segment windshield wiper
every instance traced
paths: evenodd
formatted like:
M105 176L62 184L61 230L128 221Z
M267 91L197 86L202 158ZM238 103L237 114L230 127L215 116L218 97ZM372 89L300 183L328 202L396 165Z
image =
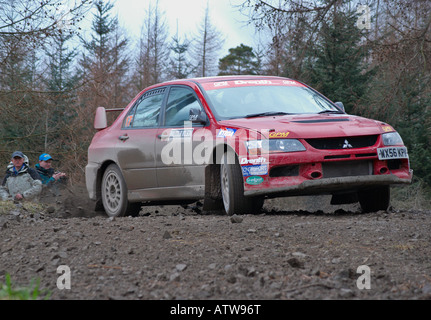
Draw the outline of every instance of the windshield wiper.
M330 113L337 114L344 114L344 112L337 110L324 110L320 112L317 113L320 114Z
M251 114L245 116L245 118L259 117L268 116L284 115L288 115L291 113L281 112L276 112L272 111L274 112L266 112Z

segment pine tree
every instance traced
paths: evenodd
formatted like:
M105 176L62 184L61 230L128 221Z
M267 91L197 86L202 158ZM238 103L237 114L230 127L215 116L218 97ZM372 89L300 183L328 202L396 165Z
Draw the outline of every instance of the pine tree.
M169 49L172 51L173 58L170 59L170 69L168 73L175 79L182 79L186 78L195 71L195 66L194 68L192 64L188 58L188 54L189 50L190 42L186 39L182 42L178 34L178 29L175 37L172 38L172 44Z
M49 45L45 46L44 50L48 58L48 73L45 80L47 89L47 102L40 117L44 119L45 123L45 134L43 151L47 153L50 148L60 148L64 141L60 136L67 135L66 131L67 125L76 115L74 106L76 103L75 99L77 91L76 88L79 79L72 69L73 64L77 54L76 48L70 50L68 46L74 35L71 33L65 33L61 32L53 35Z
M219 60L219 75L253 75L258 74L259 70L259 63L257 58L251 47L242 44L234 48L229 49L229 55L224 57Z
M94 109L99 106L112 107L124 106L128 101L129 97L123 97L124 88L127 84L128 59L125 54L128 43L127 39L121 36L118 25L118 19L115 17L111 17L111 10L114 6L109 2L105 3L101 0L95 2L96 11L92 25L92 32L91 41L82 40L87 52L83 54L80 64L82 73L85 77L87 81L82 95L90 109Z
M366 66L364 60L366 49L361 43L361 31L356 26L357 16L351 12L347 12L338 11L331 15L331 19L324 22L319 33L319 40L311 54L308 67L311 74L311 85L331 99L343 102L347 112L350 112L358 102L364 93L367 81L370 77L370 73L364 73Z
M0 48L2 60L0 64L0 150L7 152L6 159L10 156L9 148L20 149L27 153L38 145L39 131L41 124L40 120L37 116L45 104L43 93L44 89L39 70L41 61L40 55L38 53L36 44L30 45L25 45L20 38L12 35L4 35L0 37Z

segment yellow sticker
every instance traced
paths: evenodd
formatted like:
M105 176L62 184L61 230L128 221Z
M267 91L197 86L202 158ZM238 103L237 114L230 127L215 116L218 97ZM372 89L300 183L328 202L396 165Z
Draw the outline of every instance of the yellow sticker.
M388 126L382 126L383 131L388 132L394 131L394 130L391 126L387 125Z
M269 138L285 138L291 133L289 132L273 132L269 134Z

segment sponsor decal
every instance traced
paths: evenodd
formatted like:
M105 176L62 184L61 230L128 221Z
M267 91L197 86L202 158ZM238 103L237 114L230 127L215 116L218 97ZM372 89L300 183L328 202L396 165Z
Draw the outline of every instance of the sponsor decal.
M260 185L264 181L263 177L255 176L251 176L246 179L246 183L250 185Z
M253 159L243 158L240 160L240 164L242 165L247 164L251 164L255 165L265 163L267 162L267 159L263 157L258 157L260 158Z
M291 133L289 132L271 132L269 135L270 140L271 139L278 138L285 138Z
M218 133L217 136L219 138L232 137L235 133L237 130L238 129L228 128L221 128Z
M382 130L385 132L391 132L395 130L391 127L392 126L387 125L386 126L382 126Z
M242 168L243 175L244 177L253 176L258 176L267 175L268 173L268 165L264 164L265 165L258 165L244 166L240 167Z
M229 86L229 85L227 81L224 81L220 82L216 82L214 83L214 87L218 87Z
M193 128L189 128L191 129L173 129L170 131L169 138L172 139L178 139L187 138L191 138L193 134Z
M205 90L210 90L223 89L228 87L253 86L289 86L306 87L299 82L292 80L273 80L257 79L255 80L242 80L222 81L211 83L203 83L202 85Z
M301 84L295 81L291 80L283 80L283 84L285 85L292 86L297 86L301 85Z
M237 80L239 81L234 81L234 84L237 85L269 85L273 84L273 82L268 80Z

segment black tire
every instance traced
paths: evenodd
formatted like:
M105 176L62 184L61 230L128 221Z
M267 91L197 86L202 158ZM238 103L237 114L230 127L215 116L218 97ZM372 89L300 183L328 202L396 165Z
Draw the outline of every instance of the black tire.
M258 213L262 208L264 202L263 197L248 198L244 197L244 184L242 171L236 156L228 157L228 153L224 153L220 165L220 183L223 205L225 211L227 215L251 213ZM226 159L235 159L235 163L229 164Z
M381 210L387 210L389 206L390 202L390 186L383 186L369 189L358 192L359 202L363 213L375 212Z
M109 217L118 217L128 215L137 216L141 207L141 203L130 203L127 198L127 187L123 177L121 171L117 165L112 164L107 167L104 173L102 180L101 189L102 201L104 210Z

